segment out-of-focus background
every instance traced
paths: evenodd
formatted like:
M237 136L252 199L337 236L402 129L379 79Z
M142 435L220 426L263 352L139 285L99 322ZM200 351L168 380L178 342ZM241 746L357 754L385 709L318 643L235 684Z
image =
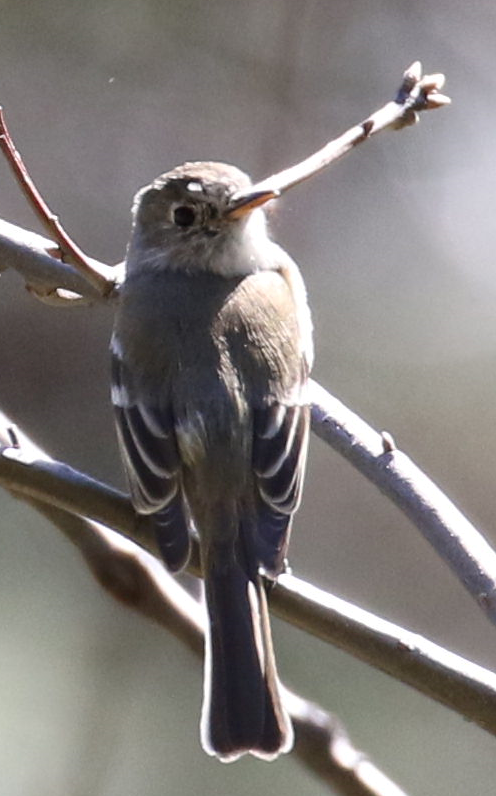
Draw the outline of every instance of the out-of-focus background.
M81 246L98 259L115 263L123 257L130 224L129 209L134 190L185 159L219 159L235 163L258 179L295 162L390 99L409 63L420 57L427 71L446 71L452 108L424 115L418 127L377 137L327 173L289 193L272 213L273 234L302 266L316 325L316 378L378 429L386 428L496 545L496 271L494 263L496 12L493 0L329 1L132 0L21 0L1 3L0 96L12 132L41 191ZM227 767L205 757L197 743L202 667L174 638L117 604L96 586L71 545L26 507L0 493L0 792L8 796L159 796L172 793L250 794L256 791L314 796L322 787L289 756L269 766L249 759ZM496 632L414 528L340 457L313 441L304 503L293 536L291 560L295 573L494 669L496 661ZM288 685L340 715L358 744L413 796L493 796L496 773L495 740L435 703L328 646L275 621L276 645L281 674ZM123 486L108 400L107 347L112 320L110 309L49 309L29 297L14 274L0 280L0 407L53 455L114 484ZM0 162L0 217L38 229L5 164Z

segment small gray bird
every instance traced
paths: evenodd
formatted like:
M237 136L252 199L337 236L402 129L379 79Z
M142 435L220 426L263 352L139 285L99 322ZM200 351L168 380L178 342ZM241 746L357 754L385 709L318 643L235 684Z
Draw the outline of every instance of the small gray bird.
M139 514L152 515L160 552L170 570L179 570L187 562L192 531L199 536L209 622L207 636L201 738L205 751L228 762L248 753L270 761L292 747L293 730L280 696L262 574L275 579L284 567L292 517L299 505L308 444L309 416L307 381L312 361L312 326L303 282L295 262L268 237L263 204L275 194L250 191L250 178L233 166L211 162L185 163L160 177L139 192L134 201L132 234L126 256L126 278L121 290L112 342L112 396L121 451L134 507Z

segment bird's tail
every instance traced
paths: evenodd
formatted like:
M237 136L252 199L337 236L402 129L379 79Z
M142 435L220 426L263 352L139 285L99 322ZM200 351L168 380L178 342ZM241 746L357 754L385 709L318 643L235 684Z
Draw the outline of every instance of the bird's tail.
M202 745L207 752L228 763L248 752L268 761L291 749L293 742L293 729L288 715L282 704L273 651L268 612L264 588L257 573L247 573L232 552L221 554L218 549L215 555L208 555L204 565L206 595L209 618L209 630L206 639L204 698L201 726Z

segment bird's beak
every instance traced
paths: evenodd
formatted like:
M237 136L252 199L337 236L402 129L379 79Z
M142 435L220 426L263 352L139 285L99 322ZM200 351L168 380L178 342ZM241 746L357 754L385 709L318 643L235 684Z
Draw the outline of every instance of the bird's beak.
M261 206L267 202L278 197L278 192L271 190L256 190L255 186L255 190L251 189L244 191L239 191L232 196L228 207L224 215L229 219L238 219L250 212L257 207Z

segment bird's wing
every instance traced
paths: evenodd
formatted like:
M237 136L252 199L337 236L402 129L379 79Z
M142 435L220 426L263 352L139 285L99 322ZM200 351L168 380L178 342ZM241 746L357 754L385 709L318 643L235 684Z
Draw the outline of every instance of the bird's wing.
M256 410L254 416L253 464L256 480L258 517L256 542L259 559L267 574L275 576L282 570L289 541L292 514L296 511L300 502L308 443L309 427L309 406L297 404L288 406L279 403L275 403L263 409Z
M173 570L178 570L186 563L189 553L189 535L191 523L182 492L180 462L171 410L159 408L142 399L137 399L133 388L132 377L121 358L119 348L114 339L112 346L112 396L119 444L134 507L139 514L152 515L160 550L166 564Z

